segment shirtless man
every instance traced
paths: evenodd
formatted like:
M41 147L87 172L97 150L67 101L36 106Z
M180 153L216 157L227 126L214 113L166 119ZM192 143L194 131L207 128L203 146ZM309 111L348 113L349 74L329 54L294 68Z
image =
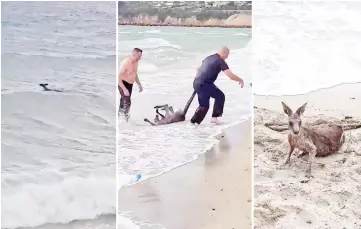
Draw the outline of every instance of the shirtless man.
M218 77L218 74L222 71L232 80L238 82L243 89L244 84L243 80L237 76L233 73L231 71L225 61L228 58L230 50L226 47L222 47L217 53L209 56L204 59L201 66L197 68L196 75L193 86L198 96L199 106L193 116L191 120L192 124L196 123L199 124L203 121L208 111L210 104L210 99L211 97L215 99L213 110L211 123L219 124L218 117L222 117L225 100L225 95L214 83Z
M132 90L134 82L138 83L139 92L143 92L143 88L139 80L137 72L138 65L138 61L142 58L142 50L138 48L134 48L131 54L121 62L120 71L118 77L118 88L121 95L120 104L118 112L118 116L121 112L125 117L127 122L129 119L129 112L131 104L131 98Z

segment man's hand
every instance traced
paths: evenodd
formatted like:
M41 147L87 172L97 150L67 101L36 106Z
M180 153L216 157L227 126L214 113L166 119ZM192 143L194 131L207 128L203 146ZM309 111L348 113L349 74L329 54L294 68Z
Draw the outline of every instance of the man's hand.
M239 81L239 82L241 86L242 89L244 86L244 82L241 78Z
M242 88L244 87L244 82L241 78L237 76L233 73L232 73L230 69L228 69L223 72L232 80L239 82Z
M135 80L138 85L139 89L139 92L142 92L143 90L143 88L141 84L137 73Z

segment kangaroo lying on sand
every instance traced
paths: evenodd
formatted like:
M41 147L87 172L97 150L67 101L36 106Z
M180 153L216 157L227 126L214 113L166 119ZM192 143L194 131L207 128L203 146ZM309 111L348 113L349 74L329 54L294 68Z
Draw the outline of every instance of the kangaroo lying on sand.
M308 178L314 177L311 173L311 165L316 156L324 157L338 151L344 143L345 139L343 134L344 130L343 126L334 124L322 124L315 126L310 127L302 126L301 114L303 114L305 110L307 103L297 109L295 113L283 102L282 103L284 112L288 115L288 130L289 128L288 140L290 148L288 154L285 165L290 163L290 157L295 148L303 151L303 154L309 154L308 165L305 176Z
M188 110L195 96L196 92L194 91L192 95L188 101L184 109L182 111L181 109L175 112L174 113L173 107L168 105L169 104L155 106L156 111L157 115L155 116L154 123L145 118L144 121L149 123L154 126L157 125L164 125L179 122L185 121L185 117ZM161 114L158 109L160 109L165 110L165 115ZM158 119L160 115L161 119Z

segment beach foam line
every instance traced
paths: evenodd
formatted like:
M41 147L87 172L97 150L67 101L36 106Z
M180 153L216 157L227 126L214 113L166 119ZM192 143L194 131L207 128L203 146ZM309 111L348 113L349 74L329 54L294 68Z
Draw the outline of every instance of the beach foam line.
M126 43L127 48L126 46L125 48L128 49L127 47L140 47L143 49L152 49L164 47L170 47L176 49L182 49L182 47L178 45L174 44L173 44L169 41L163 38L143 38L145 39L129 40L123 41L123 43Z
M129 218L131 217L127 217L120 214L118 214L117 217L117 229L140 229L140 227L134 222Z
M129 213L123 212L122 212L118 214L117 219L117 229L138 229L142 228L161 229L166 229L163 225L157 224L152 224L145 222L140 222L133 220Z
M150 33L151 34L160 33L160 31L156 29L152 29L154 30L148 30L143 32L143 31L137 33Z
M317 91L330 89L344 85L350 85L357 84L361 83L361 79L360 81L350 82L346 82L337 84L330 86L326 87L328 86L321 87L317 89L309 91L309 92L300 93L296 94L298 93L287 95L281 95L277 94L273 95L263 93L259 94L254 92L254 95L259 96L267 96L274 97L291 96L296 96L305 95L311 93L317 92Z
M19 188L13 190L5 189L2 190L2 228L34 227L46 224L68 223L75 220L79 220L94 219L101 215L111 214L115 214L115 200L114 185L115 179L107 176L94 176L86 178L78 177L65 178L63 182L51 185L26 184Z
M211 143L205 146L203 150L198 154L194 156L193 157L192 159L185 162L175 164L174 166L170 168L151 176L147 176L142 174L142 178L138 181L135 180L136 175L124 174L119 174L119 180L116 184L120 184L117 188L118 191L122 188L126 187L131 186L149 179L152 178L158 177L173 170L192 162L198 159L200 155L201 155L212 149L215 145L219 143L219 141L216 137L220 135L222 131L231 127L247 121L252 118L252 114L249 114L242 116L241 119L234 121L230 123L217 126L218 127L216 133L209 136Z
M244 33L240 32L240 33L235 34L235 36L243 36L248 37L251 35Z

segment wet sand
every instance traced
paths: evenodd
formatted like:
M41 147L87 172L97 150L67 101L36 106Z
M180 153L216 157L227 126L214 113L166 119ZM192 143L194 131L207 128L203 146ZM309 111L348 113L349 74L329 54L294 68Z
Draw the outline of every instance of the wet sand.
M330 122L348 122L353 119L355 123L361 123L361 84L348 84L313 92L306 95L273 97L255 96L254 123L255 121L254 134L254 215L255 229L285 229L302 228L323 229L343 228L347 229L361 228L361 129L346 131L346 140L339 152L324 158L316 157L312 167L314 178L307 181L304 176L307 163L307 156L298 158L294 155L291 156L291 166L284 166L288 149L288 144L286 140L287 132L278 132L265 127L264 123L280 123L284 122L287 127L287 116L283 113L281 101L285 102L294 111L304 103L308 102L303 118L303 125L311 124L319 120L326 120ZM345 116L350 116L353 118L345 120Z
M119 211L133 212L134 220L162 225L168 229L188 229L192 228L203 229L212 229L225 228L244 229L251 228L251 215L252 181L251 160L252 156L251 145L251 120L242 123L227 129L219 137L220 143L194 161L181 167L175 169L170 172L126 188L122 188L119 193Z

